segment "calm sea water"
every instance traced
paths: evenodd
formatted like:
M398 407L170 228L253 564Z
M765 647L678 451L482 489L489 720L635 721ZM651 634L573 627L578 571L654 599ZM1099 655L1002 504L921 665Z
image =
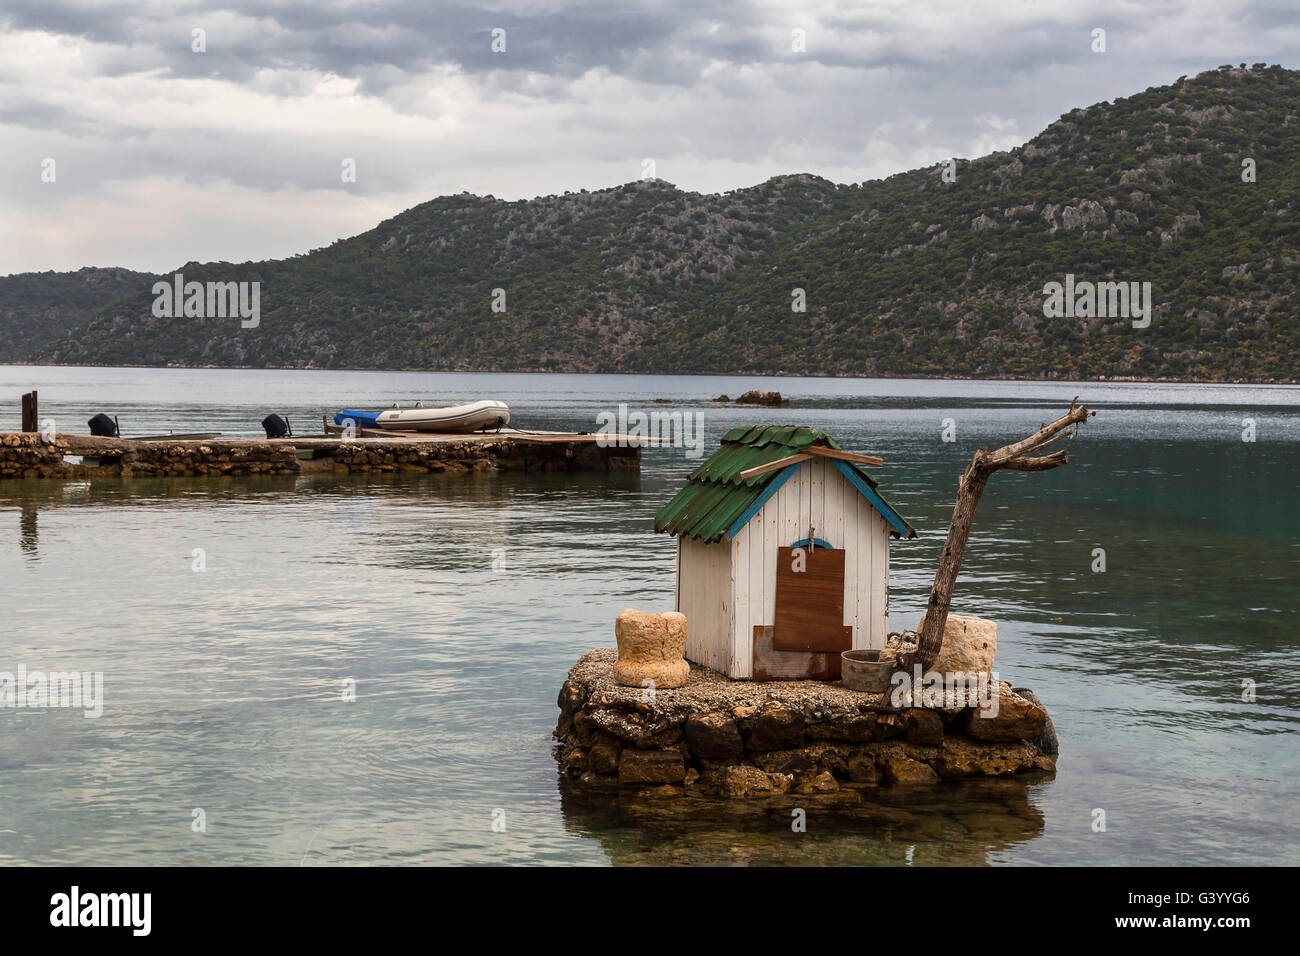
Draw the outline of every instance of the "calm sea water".
M1055 778L951 784L922 792L883 793L870 813L812 813L807 834L791 834L788 815L757 806L586 798L560 791L550 750L557 689L582 651L611 644L618 610L672 608L674 542L652 533L652 517L695 465L679 449L647 449L638 476L327 477L70 483L0 482L0 668L103 671L103 717L64 710L0 710L0 864L772 863L1299 864L1300 696L1300 388L682 377L102 369L0 368L0 431L18 428L20 393L39 388L42 415L75 432L98 410L119 415L124 435L195 430L254 436L268 411L285 412L302 434L335 408L493 397L509 401L519 427L595 430L597 414L618 406L702 414L710 453L730 426L766 421L826 428L846 447L886 457L875 476L921 538L893 544L891 628L914 627L928 592L959 475L974 448L1012 441L1059 415L1076 394L1099 413L1070 447L1070 465L1043 475L996 474L982 502L953 608L998 621L1000 675L1039 694L1054 716L1063 751ZM752 387L778 388L794 402L780 410L734 409L708 400ZM342 701L342 680L356 681L356 702ZM1094 548L1105 549L1106 572L1093 573ZM953 419L957 442L941 441L944 419ZM1106 811L1106 832L1093 832L1094 810ZM195 548L204 549L206 572L193 571ZM1254 420L1255 442L1243 442L1244 419Z

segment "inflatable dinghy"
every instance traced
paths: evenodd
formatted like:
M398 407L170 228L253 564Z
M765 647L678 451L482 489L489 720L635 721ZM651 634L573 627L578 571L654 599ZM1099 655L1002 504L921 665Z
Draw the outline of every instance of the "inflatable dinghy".
M442 407L424 407L418 404L410 408L394 407L374 415L356 412L342 412L336 415L336 424L343 424L342 418L350 418L360 427L394 430L442 433L462 433L499 428L508 424L510 420L509 407L502 401L484 400L471 403Z

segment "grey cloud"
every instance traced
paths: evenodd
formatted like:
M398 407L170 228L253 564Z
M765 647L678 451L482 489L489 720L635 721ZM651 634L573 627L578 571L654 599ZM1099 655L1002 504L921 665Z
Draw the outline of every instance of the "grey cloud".
M0 17L10 28L50 32L133 48L132 58L117 61L114 70L165 68L178 77L212 76L240 82L263 68L318 70L352 78L381 63L411 72L450 62L471 73L491 71L539 71L571 76L599 66L618 73L629 69L640 81L673 83L685 81L674 58L686 56L698 64L713 58L744 62L764 52L741 31L724 30L715 38L689 30L692 23L749 19L743 4L701 0L616 5L588 1L528 15L460 4L422 3L416 0L382 4L308 4L289 6L267 3L195 4L160 15L153 4L123 3L106 10L69 0L10 0ZM207 29L207 52L199 57L190 50L192 28ZM217 26L232 15L260 25L223 33ZM497 27L507 30L507 53L491 52L491 32Z
M195 192L291 210L276 239L278 251L321 244L348 207L366 224L416 199L467 188L511 199L633 180L642 157L656 158L658 175L685 187L711 190L747 186L778 173L810 172L847 183L1023 142L1068 109L1131 94L1227 62L1264 60L1295 66L1300 47L1296 15L1276 2L1221 9L1206 0L1158 0L1138 6L1092 0L1009 9L1006 0L887 9L857 1L807 14L754 0L653 0L510 3L343 3L197 2L166 8L131 0L109 7L70 0L5 0L0 29L42 31L95 43L54 92L7 81L22 64L0 64L0 205L44 223L98 203L149 202L175 240L142 247L141 257L169 244L192 258L213 257L211 236L231 236L218 258L248 258L233 226L206 223L193 211L159 216ZM41 240L16 244L8 255L35 269L57 251L57 230L45 229ZM171 263L119 259L112 224L77 222L76 229L102 229L100 261L166 269ZM319 74L335 74L356 85L361 97L341 97L337 110L315 90ZM33 189L31 173L46 154L60 158L58 189ZM341 156L356 157L362 175L344 189L337 173ZM1092 26L1108 29L1109 52L1100 57L1088 49ZM808 28L808 52L792 56L789 30ZM208 29L208 53L190 53L190 29ZM490 30L506 28L508 53L490 52ZM969 13L968 29L929 12L940 9ZM135 107L138 95L158 109ZM0 257L0 273L16 268Z

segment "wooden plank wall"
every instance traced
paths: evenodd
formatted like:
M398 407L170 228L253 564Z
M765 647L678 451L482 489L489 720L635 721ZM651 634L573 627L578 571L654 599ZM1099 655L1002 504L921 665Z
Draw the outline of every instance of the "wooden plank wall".
M693 539L678 537L677 610L687 616L687 640L685 654L687 659L726 673L731 662L731 635L732 583L729 544L725 541L706 544Z
M752 628L774 624L777 549L809 536L809 529L833 547L846 550L844 625L853 627L853 648L879 648L885 645L888 628L887 608L888 546L887 525L871 505L825 460L803 463L731 543L733 605L730 658L723 670L735 679L752 677Z

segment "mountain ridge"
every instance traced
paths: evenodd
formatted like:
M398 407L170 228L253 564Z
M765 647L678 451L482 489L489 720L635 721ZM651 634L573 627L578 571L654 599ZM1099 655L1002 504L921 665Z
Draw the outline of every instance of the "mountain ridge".
M252 330L231 319L159 319L151 314L153 278L121 269L104 294L139 284L93 309L69 272L0 278L0 329L23 328L9 360L63 364L849 375L1295 382L1300 336L1300 72L1258 65L1219 68L1121 99L1069 111L1019 148L941 164L858 184L837 184L810 174L789 174L727 193L692 194L657 179L514 202L466 193L430 199L352 237L288 259L240 263L188 263L178 269L188 281L260 281L262 321ZM1155 305L1149 328L1134 328L1130 316L1049 317L1043 313L1044 286L1069 274L1091 281L1150 281ZM59 287L44 307L36 275ZM1245 181L1243 160L1251 161L1256 181ZM800 289L807 311L791 311Z

